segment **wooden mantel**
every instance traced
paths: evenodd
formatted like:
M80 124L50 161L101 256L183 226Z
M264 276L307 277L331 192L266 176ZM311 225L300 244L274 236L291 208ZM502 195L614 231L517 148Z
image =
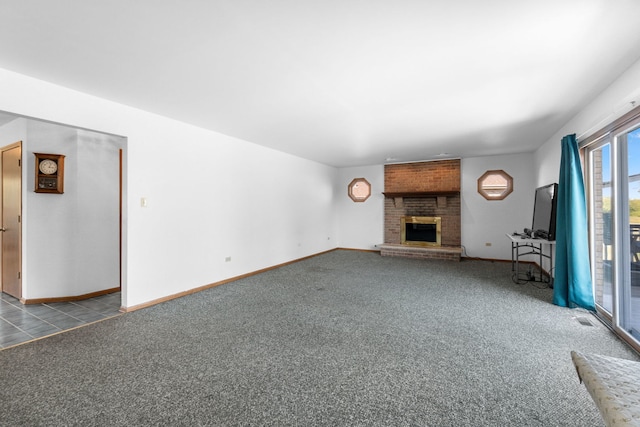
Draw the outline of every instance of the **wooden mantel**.
M418 192L412 192L383 192L382 194L386 197L390 198L405 197L417 198L428 197L440 197L455 196L461 193L458 191L440 191Z
M441 208L446 206L446 201L447 197L457 196L461 193L458 191L430 191L428 192L385 192L381 193L387 198L391 198L394 199L394 204L397 208L401 208L404 202L403 199L406 198L427 198L432 197L437 199L437 206Z

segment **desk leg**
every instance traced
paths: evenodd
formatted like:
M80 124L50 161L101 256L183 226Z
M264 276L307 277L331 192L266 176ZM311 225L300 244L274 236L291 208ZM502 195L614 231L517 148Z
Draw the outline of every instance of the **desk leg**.
M539 256L540 276L540 282L542 283L544 282L543 277L543 245L541 242L539 245Z
M515 244L515 267L516 281L519 281L519 244Z
M549 279L549 287L553 288L554 281L553 272L553 246L551 245L549 245L550 254L549 255L550 264Z

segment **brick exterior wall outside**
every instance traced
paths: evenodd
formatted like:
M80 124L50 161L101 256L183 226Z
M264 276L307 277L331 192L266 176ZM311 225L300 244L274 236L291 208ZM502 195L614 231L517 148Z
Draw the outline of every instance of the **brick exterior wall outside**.
M602 150L592 150L593 159L592 163L593 167L593 187L594 203L595 210L594 214L595 230L594 236L596 241L595 248L595 275L594 279L595 289L595 302L606 307L604 300L605 275L607 280L611 279L611 270L605 272L603 260L612 260L608 252L612 250L611 241L605 242L605 229L603 205L604 205L603 190ZM603 252L606 248L607 253Z
M385 222L384 227L384 243L395 244L401 244L401 232L400 217L405 216L418 216L441 217L442 246L461 247L461 200L459 194L443 196L438 204L438 197L403 197L399 204L394 198L385 198L384 213ZM445 191L460 192L460 160L448 160L443 161L389 165L385 165L385 192L395 192L399 193Z

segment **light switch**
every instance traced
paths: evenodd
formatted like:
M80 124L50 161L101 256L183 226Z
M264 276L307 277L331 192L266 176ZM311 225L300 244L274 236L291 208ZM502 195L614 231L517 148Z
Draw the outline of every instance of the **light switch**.
M140 200L140 204L142 208L147 207L147 199L146 197L142 197Z

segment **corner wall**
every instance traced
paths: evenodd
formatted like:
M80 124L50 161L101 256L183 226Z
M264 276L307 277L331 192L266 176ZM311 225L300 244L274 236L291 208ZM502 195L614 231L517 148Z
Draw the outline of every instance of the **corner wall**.
M14 73L0 68L0 110L16 114L127 137L127 146L124 154L123 273L122 305L131 307L203 286L335 248L338 230L334 212L337 169L244 141ZM147 207L141 207L141 198L147 199Z
M383 225L384 197L382 193L384 189L384 167L380 165L362 167L342 168L338 170L338 176L334 190L335 196L336 216L339 237L338 246L342 248L370 250L378 250L377 245L383 242ZM354 178L365 178L371 185L371 195L365 202L354 202L348 195L348 185Z
M460 168L461 178L461 242L467 252L467 256L494 259L511 260L510 243L504 234L531 226L533 211L533 202L535 189L533 152L514 155L479 157L462 159ZM383 215L385 197L381 194L384 189L384 165L339 169L339 179L336 188L337 218L341 238L339 247L361 249L378 249L374 246L383 242L384 219ZM504 201L488 201L477 193L477 179L489 169L504 169L514 178L514 191ZM352 179L365 177L372 185L372 195L365 203L354 203L347 195L347 186Z
M583 107L575 116L560 129L535 152L534 159L536 170L536 181L539 187L546 182L558 182L561 153L560 141L564 136L575 133L579 142L631 110L635 106L640 105L640 60L630 67L617 79L591 102Z
M23 299L30 299L82 295L76 284L77 277L76 268L80 262L76 251L77 239L75 228L78 223L78 202L77 183L79 179L77 168L77 133L75 129L31 120L27 121L27 139L23 147L23 216L27 221L23 226L23 263L25 267L23 271ZM46 194L34 192L35 180L33 172L35 168L34 152L61 154L65 155L64 194Z
M462 159L461 167L462 175L461 199L462 203L461 214L462 222L462 243L465 248L467 256L494 259L511 260L511 244L505 234L531 227L533 216L533 208L535 192L533 153L528 153L512 155L479 157ZM487 200L477 192L477 180L488 170L503 170L513 178L513 192L502 200Z
M22 172L23 225L22 258L22 299L31 299L75 296L119 287L118 167L118 152L120 141L113 136L94 134L93 138L100 136L100 144L87 140L90 132L33 120L19 118L0 127L0 145L4 146L21 140L23 165ZM35 181L34 172L35 164L34 152L65 154L65 192L61 194L34 193ZM105 146L105 141L111 142L111 147Z

